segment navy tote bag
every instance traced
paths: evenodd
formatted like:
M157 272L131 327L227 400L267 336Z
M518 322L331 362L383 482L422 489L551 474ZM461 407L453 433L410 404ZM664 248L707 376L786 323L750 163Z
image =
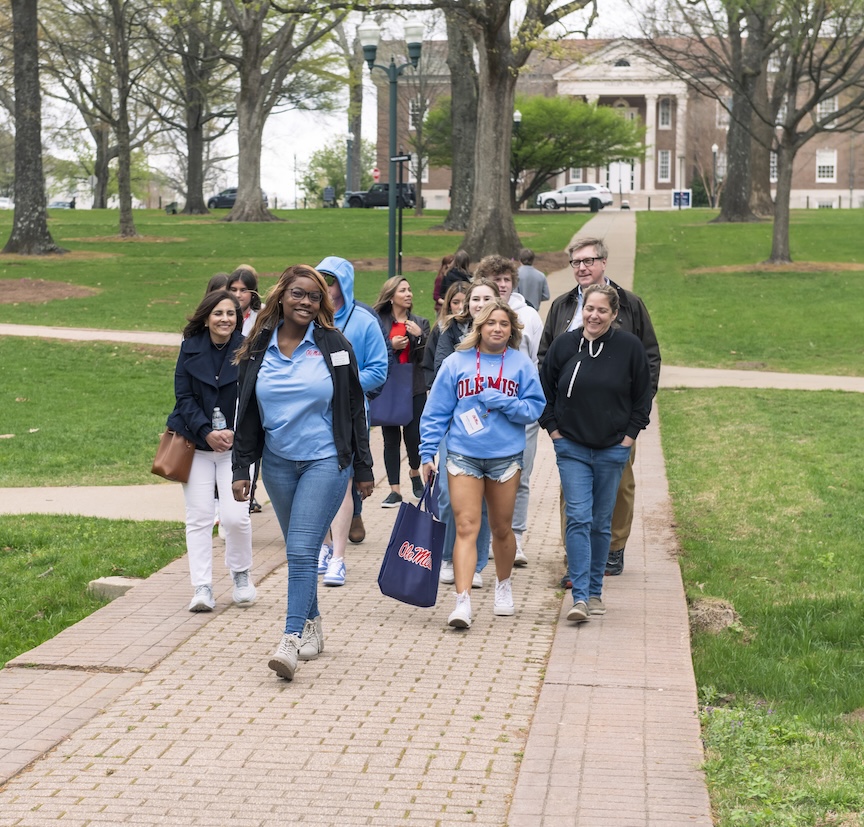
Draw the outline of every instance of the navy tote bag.
M440 570L442 559L445 526L430 513L430 499L433 480L431 476L426 485L418 506L403 502L400 506L388 546L379 572L378 583L382 594L408 604L420 607L433 607L436 603Z

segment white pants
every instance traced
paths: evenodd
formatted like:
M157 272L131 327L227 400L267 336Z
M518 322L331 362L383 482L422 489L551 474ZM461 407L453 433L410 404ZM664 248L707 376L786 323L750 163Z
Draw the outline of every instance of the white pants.
M212 540L215 506L214 490L218 487L219 499L219 518L225 532L225 565L231 573L252 568L252 549L251 526L248 502L235 502L232 492L232 451L216 452L196 449L188 482L183 485L186 508L186 541L192 586L212 585L212 560L213 544Z

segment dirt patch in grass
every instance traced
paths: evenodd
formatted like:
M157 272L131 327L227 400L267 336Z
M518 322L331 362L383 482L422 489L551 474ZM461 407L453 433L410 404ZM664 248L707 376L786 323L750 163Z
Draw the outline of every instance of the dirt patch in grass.
M740 622L740 617L731 604L719 598L708 597L695 600L689 609L690 624L693 631L703 631L716 634Z
M805 273L850 271L864 271L864 264L848 262L794 262L786 264L771 264L763 262L758 263L697 268L685 271L689 275L697 275L711 273L763 272L770 273L788 272Z
M100 293L100 289L60 282L56 282L39 279L22 278L17 280L4 279L0 281L0 304L44 303L50 301L74 298L86 298Z

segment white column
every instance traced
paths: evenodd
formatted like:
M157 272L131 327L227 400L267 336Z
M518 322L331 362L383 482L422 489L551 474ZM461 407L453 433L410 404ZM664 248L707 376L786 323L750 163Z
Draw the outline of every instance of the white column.
M687 165L687 104L688 100L687 93L676 95L676 145L675 152L676 160L675 182L675 189L682 190L686 187L686 180L682 177L687 173L680 168ZM683 164L680 162L682 157L685 159Z
M645 190L652 193L656 188L656 117L658 96L645 94L646 106L646 134L645 138L646 150L644 166L645 170Z

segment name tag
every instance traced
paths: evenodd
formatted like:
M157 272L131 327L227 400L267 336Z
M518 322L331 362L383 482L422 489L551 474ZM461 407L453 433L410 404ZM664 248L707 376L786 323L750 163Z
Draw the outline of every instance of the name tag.
M333 366L346 366L350 364L350 357L348 351L341 351L333 352L331 357Z
M476 409L472 408L469 410L464 412L459 415L467 434L472 435L484 429L484 425Z

